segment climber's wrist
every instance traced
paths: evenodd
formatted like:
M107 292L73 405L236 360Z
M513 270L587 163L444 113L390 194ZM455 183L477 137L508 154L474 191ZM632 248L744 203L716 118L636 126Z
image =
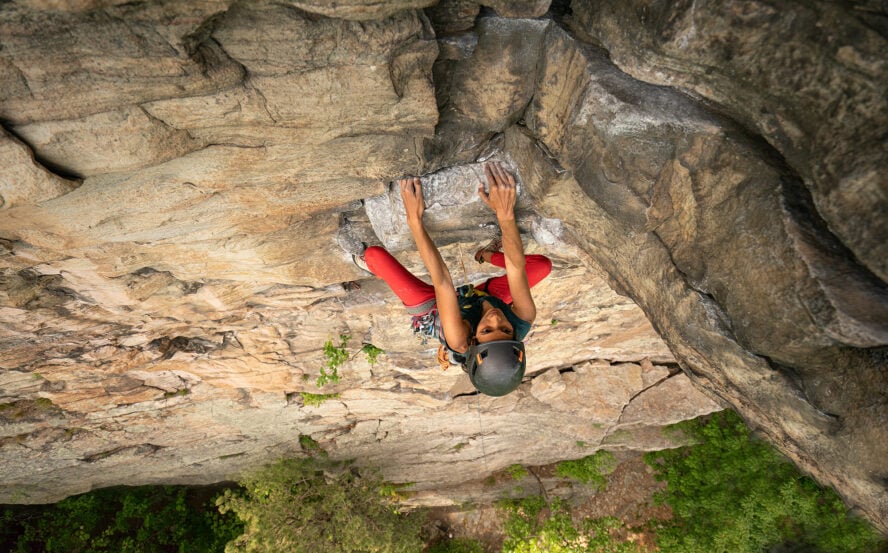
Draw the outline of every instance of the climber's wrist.
M497 212L496 215L498 222L502 223L503 222L515 222L515 217L513 209L506 212Z

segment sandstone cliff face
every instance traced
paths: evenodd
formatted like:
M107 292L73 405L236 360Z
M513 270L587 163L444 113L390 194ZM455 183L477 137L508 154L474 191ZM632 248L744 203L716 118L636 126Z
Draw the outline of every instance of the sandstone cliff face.
M513 463L540 464L588 454L597 447L651 449L670 446L661 426L730 405L794 460L888 530L886 364L888 293L886 286L886 63L885 14L865 7L709 3L549 2L354 2L319 2L12 2L0 7L0 398L0 501L40 502L108 484L221 481L259 463L300 452L299 435L310 435L334 456L380 465L389 479L415 482L417 504L441 504L464 499L453 489ZM422 271L389 181L403 174L427 174L427 222L458 282L476 282L491 274L470 257L490 236L492 217L473 195L483 159L507 163L519 175L520 223L528 249L554 258L554 274L535 289L540 315L528 342L528 377L516 393L502 398L478 397L457 368L442 372L434 361L434 346L414 340L401 307L383 284L354 268L346 251L360 241L385 244L411 269ZM317 389L323 343L348 333L352 354L366 341L386 350L376 365L357 354L341 368L342 381ZM306 405L300 392L339 394L318 406Z

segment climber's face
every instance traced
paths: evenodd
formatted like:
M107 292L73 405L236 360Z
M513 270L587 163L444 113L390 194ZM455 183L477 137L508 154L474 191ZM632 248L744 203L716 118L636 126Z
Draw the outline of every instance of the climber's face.
M499 340L514 340L514 329L500 309L493 307L488 302L482 302L482 317L476 328L475 337L478 343L484 343Z

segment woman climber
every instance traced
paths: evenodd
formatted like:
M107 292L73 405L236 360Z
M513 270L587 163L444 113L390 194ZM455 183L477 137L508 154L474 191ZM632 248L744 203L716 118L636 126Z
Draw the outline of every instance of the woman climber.
M432 281L432 286L415 277L382 247L372 246L354 259L357 264L385 281L411 314L414 331L426 337L434 337L440 339L439 360L445 352L451 361L462 365L476 389L487 395L502 396L518 387L525 372L526 362L523 340L536 316L536 308L530 289L551 272L551 261L543 255L525 255L515 218L516 189L514 177L498 163L486 163L484 168L489 190L485 192L483 183L479 183L478 193L482 201L496 213L501 235L474 255L478 263L488 262L506 270L506 275L492 278L476 287L469 285L455 289L450 273L423 224L424 203L421 180L415 177L398 180L412 236Z

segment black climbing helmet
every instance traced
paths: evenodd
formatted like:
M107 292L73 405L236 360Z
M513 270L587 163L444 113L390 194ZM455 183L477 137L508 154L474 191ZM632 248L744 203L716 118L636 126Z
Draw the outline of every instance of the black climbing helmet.
M520 384L524 375L526 366L524 342L508 340L502 340L473 345L466 352L466 370L472 383L479 392L491 396L503 396L517 388Z

